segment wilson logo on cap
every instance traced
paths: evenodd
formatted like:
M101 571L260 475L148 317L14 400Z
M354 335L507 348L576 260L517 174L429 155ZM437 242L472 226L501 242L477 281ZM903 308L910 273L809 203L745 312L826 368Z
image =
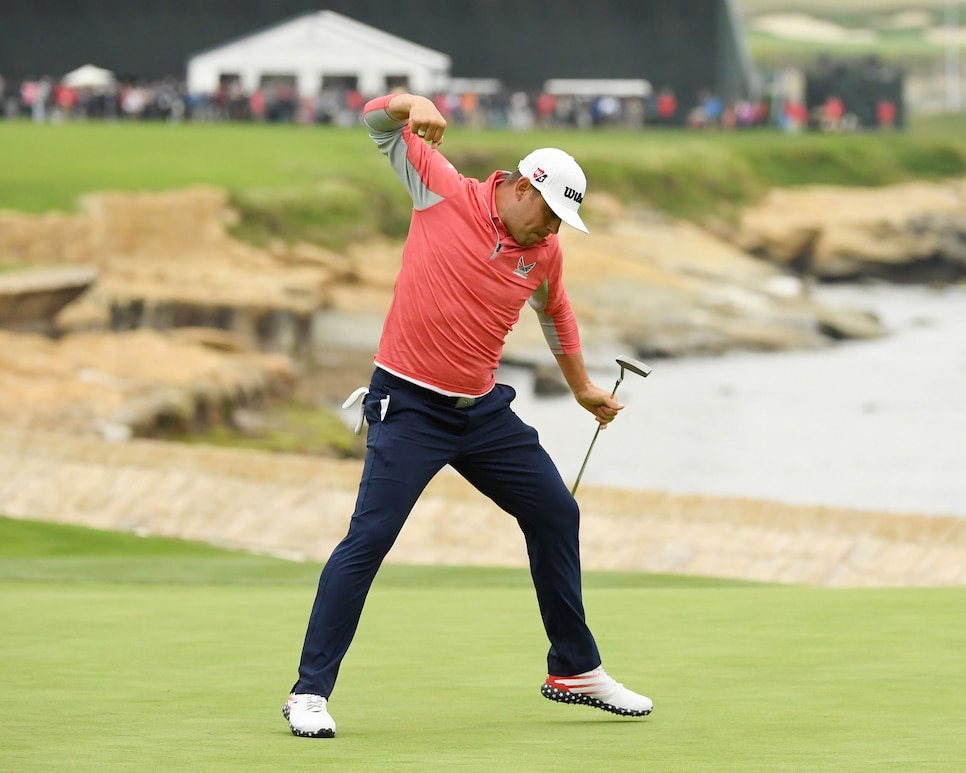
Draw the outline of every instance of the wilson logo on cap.
M564 192L565 198L571 199L578 203L578 204L582 203L583 195L578 191L568 186L567 185Z
M586 189L586 178L580 167L572 156L557 148L541 148L532 152L519 163L518 168L522 176L529 178L532 186L537 189L554 214L563 222L583 232L588 230L577 212L582 202Z

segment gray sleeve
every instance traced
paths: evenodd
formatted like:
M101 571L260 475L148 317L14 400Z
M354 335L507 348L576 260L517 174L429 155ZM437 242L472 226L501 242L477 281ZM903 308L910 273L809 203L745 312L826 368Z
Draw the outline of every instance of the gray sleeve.
M527 303L534 309L540 323L542 332L552 353L557 354L563 354L563 348L554 319L545 312L549 291L548 279L544 282L533 292Z
M409 147L403 135L403 128L408 124L407 120L400 121L391 117L386 109L372 111L365 116L364 121L369 130L369 134L381 153L387 157L391 167L409 194L416 210L424 210L442 201L443 197L431 191L425 181L409 158ZM428 151L428 147L419 149Z

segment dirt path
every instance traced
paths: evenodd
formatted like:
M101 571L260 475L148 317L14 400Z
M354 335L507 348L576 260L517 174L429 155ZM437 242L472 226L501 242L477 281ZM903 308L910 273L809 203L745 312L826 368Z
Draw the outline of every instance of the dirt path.
M346 531L362 463L140 441L121 443L57 434L0 430L0 512L12 516L86 525L99 528L184 538L295 558L323 560ZM700 575L819 586L933 586L966 584L966 519L881 514L826 508L793 506L761 501L588 488L581 490L583 561L587 569ZM507 516L454 475L444 474L432 482L388 558L396 563L525 567L527 558L519 531Z

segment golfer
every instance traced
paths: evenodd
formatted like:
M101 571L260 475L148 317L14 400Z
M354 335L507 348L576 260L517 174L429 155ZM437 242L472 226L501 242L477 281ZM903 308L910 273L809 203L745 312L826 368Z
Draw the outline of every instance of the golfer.
M581 584L578 506L534 431L511 410L515 390L494 380L506 337L527 302L536 311L550 347L576 400L605 428L622 407L607 390L592 384L582 357L577 324L562 281L562 255L556 234L562 222L587 233L578 211L586 190L586 179L575 159L559 149L539 148L522 160L515 172L497 171L483 182L463 177L438 150L447 124L430 99L398 93L368 101L362 115L371 137L413 199L413 214L392 301L385 320L363 409L368 425L367 454L349 531L324 566L307 628L297 680L283 709L293 735L333 738L337 726L327 707L342 662L355 633L371 583L426 484L447 464L518 521L526 543L537 600L549 642L548 675L541 689L546 699L592 706L624 716L647 716L653 701L623 687L602 670L600 653L585 620Z

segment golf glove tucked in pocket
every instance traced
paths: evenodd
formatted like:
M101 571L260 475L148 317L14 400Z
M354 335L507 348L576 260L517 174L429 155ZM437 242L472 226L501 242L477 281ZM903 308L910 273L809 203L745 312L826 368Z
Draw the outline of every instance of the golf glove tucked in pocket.
M360 387L353 392L342 404L342 409L349 409L358 403L359 407L359 414L354 429L356 435L360 435L364 421L365 415L365 399L369 391L367 387Z
M353 392L342 404L342 409L350 409L358 403L359 409L359 414L354 429L355 434L361 434L362 427L366 419L365 413L366 409L365 398L369 395L369 391L367 387L360 387ZM386 395L379 400L379 420L384 421L388 412L390 400L390 396Z

